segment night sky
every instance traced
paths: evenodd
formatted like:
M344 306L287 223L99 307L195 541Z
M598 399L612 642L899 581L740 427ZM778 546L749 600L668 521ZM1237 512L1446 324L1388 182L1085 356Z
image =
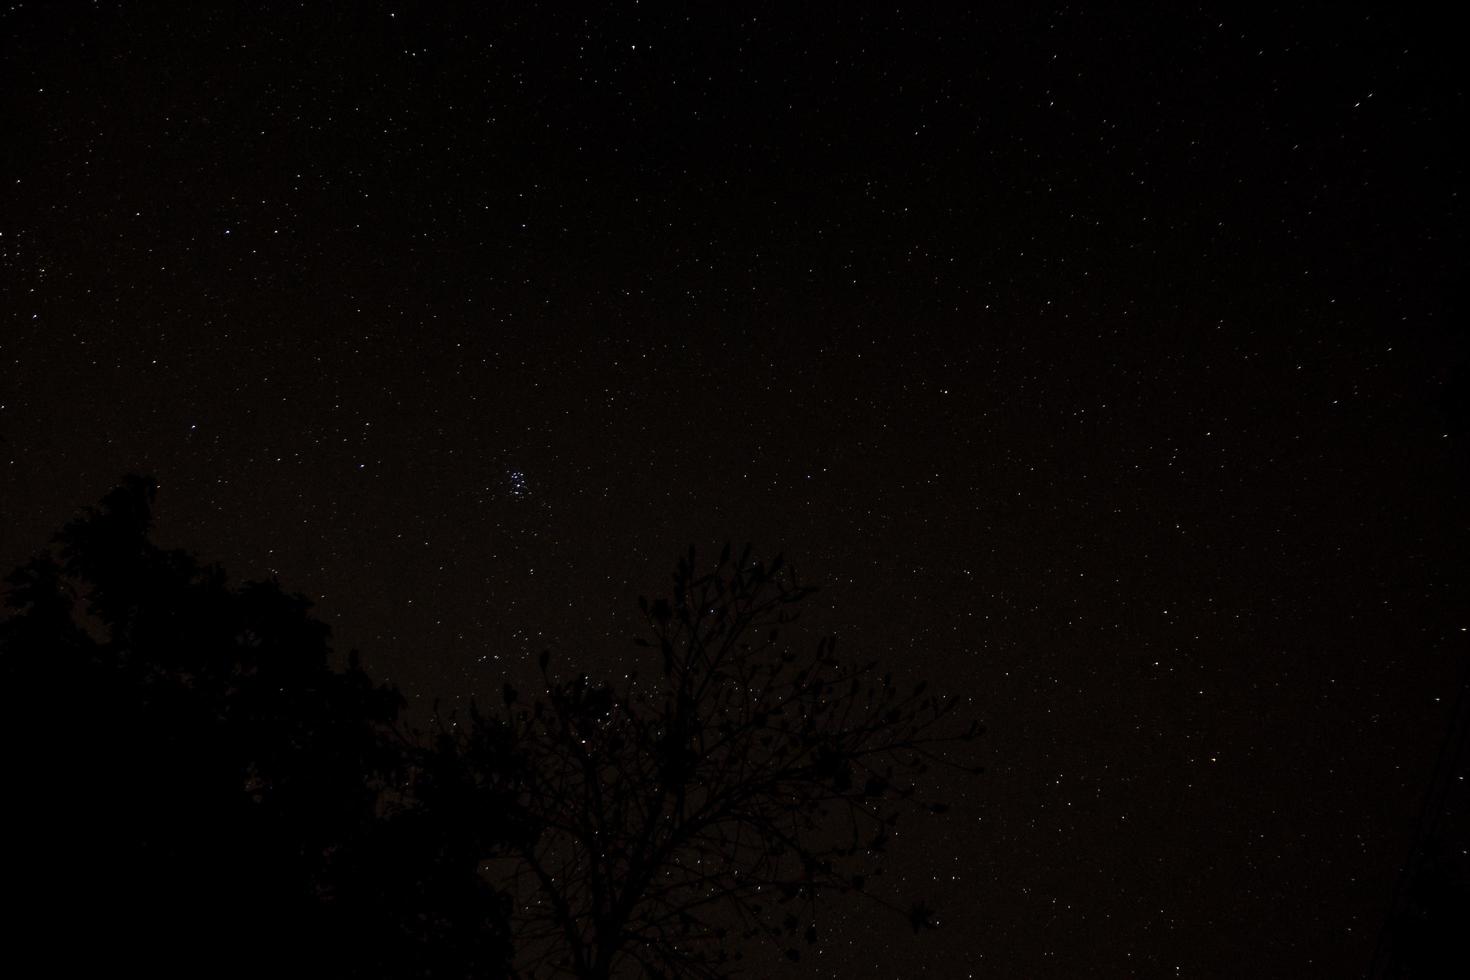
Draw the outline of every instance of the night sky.
M636 596L660 594L682 549L750 541L822 586L805 618L840 647L956 695L988 731L967 753L987 774L938 783L954 810L906 825L891 862L892 888L930 895L942 928L922 936L851 901L827 909L821 952L786 970L791 977L1353 976L1366 968L1413 832L1467 653L1467 451L1438 402L1450 373L1470 352L1457 317L1464 252L1464 82L1459 25L1393 10L1337 6L1246 20L1236 5L1157 5L1122 15L1072 6L835 4L322 3L11 3L0 14L0 91L0 565L10 569L129 470L159 479L159 540L315 597L339 648L400 687L418 715L494 695L547 647L560 668L618 677L638 660Z

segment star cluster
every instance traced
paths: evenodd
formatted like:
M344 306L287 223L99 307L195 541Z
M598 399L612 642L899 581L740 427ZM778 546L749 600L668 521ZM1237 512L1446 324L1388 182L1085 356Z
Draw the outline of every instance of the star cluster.
M316 599L338 640L418 705L463 705L529 673L539 650L591 674L630 670L637 595L659 593L682 550L750 539L822 585L806 617L848 652L932 681L987 724L981 780L936 784L955 810L900 834L891 887L933 896L942 929L923 938L857 908L832 909L820 950L791 976L1131 976L1350 975L1366 964L1402 864L1465 654L1465 457L1433 399L1466 346L1449 308L1463 246L1463 165L1447 141L1464 109L1444 26L1381 12L1246 19L1233 7L1119 14L1025 5L959 10L758 4L672 12L635 2L588 12L572 6L14 4L3 13L8 175L0 194L0 558L11 567L127 470L160 479L160 535L250 577L271 574Z

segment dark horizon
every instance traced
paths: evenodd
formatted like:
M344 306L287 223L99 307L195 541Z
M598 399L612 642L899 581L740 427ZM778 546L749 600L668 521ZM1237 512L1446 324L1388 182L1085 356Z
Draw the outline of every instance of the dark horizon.
M1231 6L1128 14L1002 5L971 12L752 4L720 11L323 3L259 13L215 4L20 5L0 15L8 177L0 191L0 570L15 568L129 471L157 478L157 541L313 599L340 658L355 649L372 678L397 684L417 720L533 679L538 654L613 681L637 663L638 596L662 594L677 556L749 540L818 585L802 623L910 682L925 678L985 725L982 778L936 785L953 809L895 842L890 872L931 892L941 928L923 933L834 901L819 954L787 966L790 976L1348 976L1366 973L1427 812L1451 838L1464 826L1463 759L1449 751L1468 655L1464 169L1452 137L1465 113L1457 24L1420 11L1286 11L1256 18Z

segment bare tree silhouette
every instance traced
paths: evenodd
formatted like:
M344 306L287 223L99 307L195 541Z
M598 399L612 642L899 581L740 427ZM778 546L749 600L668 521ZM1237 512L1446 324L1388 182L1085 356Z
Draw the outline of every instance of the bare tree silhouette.
M933 763L978 772L945 760L945 745L977 736L979 725L958 729L950 720L956 703L929 696L923 684L902 692L871 663L847 668L836 658L831 637L802 654L781 633L812 589L799 585L780 560L752 561L749 549L732 561L728 545L711 573L696 575L694 551L679 562L671 598L640 602L652 634L638 641L657 658L651 681L632 674L621 686L596 685L585 676L553 681L546 654L541 655L545 692L528 703L507 686L504 712L493 716L477 709L461 738L464 750L520 760L499 773L528 823L540 829L495 867L516 900L517 968L522 975L603 978L628 973L659 977L722 977L736 970L741 956L725 940L774 941L791 960L818 939L818 898L824 894L863 893L923 929L932 923L927 904L897 905L868 891L900 813L906 809L944 810L942 804L920 802L916 782Z
M500 714L473 709L469 723L425 739L399 731L400 695L371 681L355 660L333 669L328 628L274 581L228 586L223 571L150 541L155 484L133 476L60 532L54 548L13 573L0 635L0 747L11 787L8 947L41 954L60 973L145 966L153 976L256 976L267 970L359 977L720 977L737 970L741 945L768 940L793 959L817 938L819 897L860 892L922 929L932 923L926 903L898 904L867 888L902 811L944 807L920 801L917 782L931 764L950 765L942 750L979 732L953 725L954 706L916 688L902 692L872 664L844 668L829 637L802 651L783 632L809 593L782 564L722 554L711 572L696 575L693 551L678 563L671 598L640 602L650 627L651 677L605 687L582 676L556 681L542 655L543 694L525 702L507 685Z

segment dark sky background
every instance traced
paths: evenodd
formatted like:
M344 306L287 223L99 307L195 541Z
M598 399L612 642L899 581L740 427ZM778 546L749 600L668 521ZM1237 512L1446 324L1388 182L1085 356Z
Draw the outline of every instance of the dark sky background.
M750 540L825 586L806 615L848 652L933 681L990 729L974 753L987 775L938 787L956 809L905 831L892 863L894 892L928 891L943 928L926 936L847 904L828 911L821 950L790 976L1352 976L1365 968L1408 846L1467 652L1467 456L1436 400L1468 346L1456 317L1465 250L1461 25L1396 10L1336 6L1245 20L1237 5L1158 5L1121 14L1070 6L837 4L15 3L0 13L3 184L0 205L0 564L12 567L128 470L160 479L160 539L316 597L338 640L418 706L491 695L544 647L565 667L611 676L635 661L636 595L659 593L681 548Z

